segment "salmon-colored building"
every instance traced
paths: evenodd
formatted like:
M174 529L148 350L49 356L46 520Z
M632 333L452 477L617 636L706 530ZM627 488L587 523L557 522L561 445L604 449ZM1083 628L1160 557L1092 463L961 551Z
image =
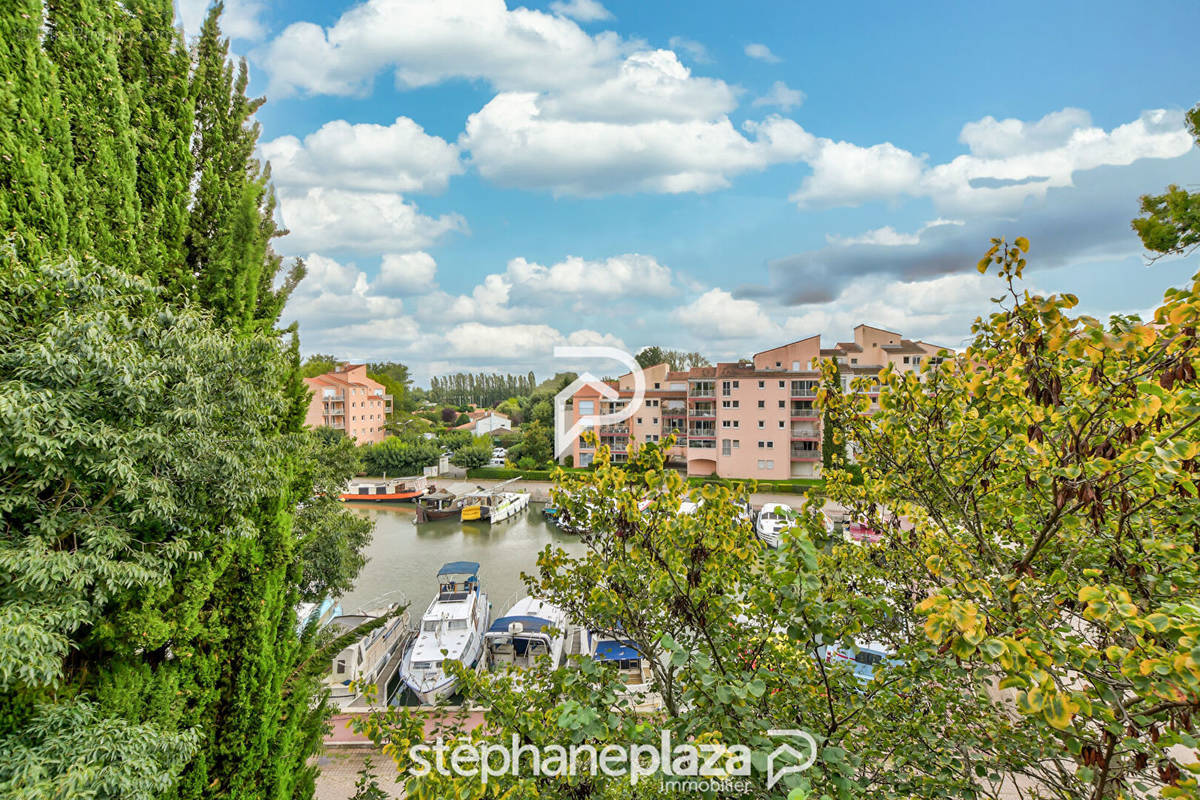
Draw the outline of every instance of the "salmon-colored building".
M386 393L383 385L369 378L365 364L346 364L331 372L304 380L311 392L310 402L305 422L310 427L324 426L342 430L359 444L375 443L384 440L386 419L392 410L392 396Z
M597 429L601 444L610 446L614 462L621 462L641 443L660 440L674 432L677 444L668 453L674 460L685 463L688 475L715 475L728 478L778 479L819 477L822 460L821 414L815 402L820 376L816 364L820 359L837 358L847 389L852 378L877 375L888 363L901 372L919 371L926 362L938 363L954 351L928 343L904 339L899 333L859 324L852 340L823 349L818 335L755 354L750 359L675 372L664 363L645 369L646 391L642 408L626 421ZM596 388L584 385L573 397L573 419L612 412L628 404L634 395L631 373L616 379L617 400L604 399ZM573 464L586 467L594 459L595 449L578 438L572 445Z

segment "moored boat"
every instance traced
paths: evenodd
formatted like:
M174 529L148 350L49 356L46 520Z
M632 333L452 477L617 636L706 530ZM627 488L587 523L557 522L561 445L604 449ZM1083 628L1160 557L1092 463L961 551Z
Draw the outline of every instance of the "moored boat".
M438 491L432 491L414 500L416 508L415 523L421 523L443 519L455 518L459 517L468 495L479 490L478 486L468 483L456 483L444 490Z
M624 686L620 693L629 699L634 709L640 711L654 711L661 707L661 698L653 689L653 677L649 661L643 658L635 644L621 636L589 629L586 633L586 653L598 663L617 671Z
M484 636L488 669L496 671L507 669L520 670L536 667L552 670L561 665L565 657L568 628L566 613L561 609L549 603L528 596L518 601L501 617L494 620Z
M770 547L778 547L783 531L793 524L794 516L793 510L788 505L777 503L766 503L760 510L756 524L756 533L759 539Z
M411 501L427 493L427 482L425 476L411 476L398 478L355 478L350 480L345 491L339 496L343 501L366 502L400 502Z
M333 659L330 671L323 683L329 688L331 702L343 709L365 695L368 686L376 685L372 701L383 702L387 699L379 696L386 688L378 684L406 639L409 615L405 612L396 615L385 623L345 647ZM387 607L349 615L343 614L332 618L327 625L340 636L396 610L397 604L393 603Z
M460 516L461 521L485 521L491 523L496 523L512 517L529 506L530 496L528 492L500 491L503 487L520 479L519 476L488 489L475 492L465 497Z
M469 668L478 665L483 649L483 634L487 627L490 611L486 593L481 590L478 578L479 563L462 561L445 563L437 573L438 591L422 617L415 640L404 656L400 672L405 684L421 703L433 704L453 694L458 688L458 678L450 674L445 667L445 660L456 660Z

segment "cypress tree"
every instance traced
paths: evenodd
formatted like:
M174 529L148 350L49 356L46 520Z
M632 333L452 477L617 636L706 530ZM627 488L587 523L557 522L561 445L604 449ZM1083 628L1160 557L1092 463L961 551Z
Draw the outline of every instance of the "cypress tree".
M0 236L11 239L19 258L38 259L62 252L68 237L68 214L63 192L61 171L69 167L72 157L69 130L62 107L54 66L42 48L41 33L44 20L41 0L10 0L0 6Z
M173 0L124 0L118 16L119 66L128 101L130 133L137 157L136 189L140 207L141 240L137 269L142 275L155 277L172 296L190 296L196 283L187 266L184 247L193 164L190 146L194 120L189 81L190 56L179 29L175 28Z
M120 29L117 4L106 0L47 0L46 52L56 66L59 86L72 140L72 160L66 186L72 224L80 229L69 239L79 255L89 255L111 265L126 266L135 261L138 248L139 205L136 190L137 161L129 119L129 108L117 57Z

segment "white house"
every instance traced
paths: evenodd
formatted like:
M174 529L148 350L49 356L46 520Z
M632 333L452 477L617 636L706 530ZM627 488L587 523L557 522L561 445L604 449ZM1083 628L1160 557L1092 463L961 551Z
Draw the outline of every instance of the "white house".
M500 430L511 431L512 427L510 418L501 413L489 410L480 410L469 413L470 421L462 425L456 426L455 430L465 430L470 432L474 435L488 434Z

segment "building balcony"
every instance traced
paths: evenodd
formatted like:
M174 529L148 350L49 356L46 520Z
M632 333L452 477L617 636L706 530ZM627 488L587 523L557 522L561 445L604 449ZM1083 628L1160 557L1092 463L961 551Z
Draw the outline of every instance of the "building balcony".
M614 435L629 436L629 427L626 425L604 425L599 428L599 433L602 435Z
M698 400L713 399L716 397L715 390L693 390L689 392L688 401L691 402Z
M688 416L693 419L716 419L716 410L715 409L695 409Z
M716 433L715 429L705 429L702 428L698 429L689 429L688 434L688 438L697 438L716 439Z
M793 427L791 431L791 439L796 440L811 439L816 440L820 439L822 435L820 429L814 426L799 425Z
M688 449L695 449L716 450L716 442L715 438L703 439L688 439Z
M790 452L792 461L819 461L821 458L821 452L820 447L798 447L793 445Z

